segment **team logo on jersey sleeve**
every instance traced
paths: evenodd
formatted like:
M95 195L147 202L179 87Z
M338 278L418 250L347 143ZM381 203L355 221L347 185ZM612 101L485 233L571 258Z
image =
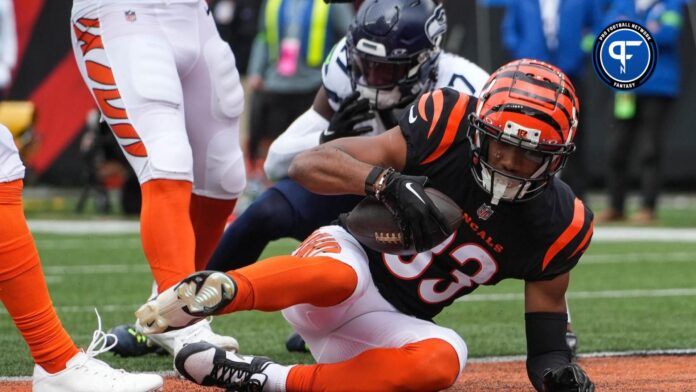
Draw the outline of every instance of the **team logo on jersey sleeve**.
M658 51L656 43L649 31L641 25L630 21L619 21L607 26L598 36L595 42L593 52L593 60L595 71L606 84L615 89L622 90L630 90L638 87L647 81L653 73L657 60Z

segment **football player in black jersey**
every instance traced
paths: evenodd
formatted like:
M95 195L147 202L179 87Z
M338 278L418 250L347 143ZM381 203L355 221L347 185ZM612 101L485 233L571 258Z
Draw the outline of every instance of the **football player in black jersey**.
M182 327L208 315L243 310L282 310L286 319L307 342L317 365L281 366L263 358L237 355L204 343L189 344L178 353L175 364L180 373L196 383L266 391L323 390L441 390L455 383L467 359L466 343L453 331L431 322L444 307L481 285L492 285L506 278L524 279L528 377L538 391L594 391L593 383L579 365L572 363L565 336L567 318L565 297L570 272L586 249L592 235L592 213L556 175L573 149L579 108L573 85L558 68L542 62L525 59L506 64L491 75L479 99L448 89L437 90L423 96L405 111L397 127L378 136L338 139L297 156L290 167L291 176L314 193L370 195L387 204L401 222L402 234L419 253L410 257L382 254L363 246L341 226L326 226L316 231L290 256L275 257L226 274L211 272L198 272L142 307L137 314L147 333ZM463 211L464 222L454 233L447 232L440 212L430 206L424 187L426 181L456 202ZM427 235L441 230L440 236Z

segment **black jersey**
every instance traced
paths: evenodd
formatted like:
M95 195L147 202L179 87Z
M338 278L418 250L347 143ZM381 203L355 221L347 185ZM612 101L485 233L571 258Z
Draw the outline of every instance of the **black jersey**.
M514 278L530 281L551 279L572 269L590 243L593 215L561 180L554 178L541 195L529 201L517 203L501 202L497 207L490 204L491 196L476 183L471 170L471 147L467 138L468 116L475 108L476 99L451 89L443 89L427 94L404 111L399 123L407 144L407 163L402 172L411 175L426 175L429 179L428 186L436 188L450 197L462 208L464 221L460 228L441 244L428 251L409 257L384 254L366 248L373 279L381 294L400 311L424 319L431 319L457 298L470 293L480 285L493 285L506 278Z

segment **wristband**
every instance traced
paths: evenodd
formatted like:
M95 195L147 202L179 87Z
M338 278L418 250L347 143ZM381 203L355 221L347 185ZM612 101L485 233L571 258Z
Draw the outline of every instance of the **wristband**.
M374 166L368 175L365 180L365 186L364 190L366 195L374 196L376 193L376 184L381 175L384 171L384 169L378 166Z

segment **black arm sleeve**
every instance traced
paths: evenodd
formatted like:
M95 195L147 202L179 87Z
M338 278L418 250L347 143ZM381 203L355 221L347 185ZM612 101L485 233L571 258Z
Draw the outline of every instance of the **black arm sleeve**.
M526 364L528 376L533 385L537 391L543 391L543 375L546 370L564 366L571 362L571 352L566 342L565 337L567 325L567 313L552 313L534 312L536 313L525 313L525 319L527 346L527 359Z

